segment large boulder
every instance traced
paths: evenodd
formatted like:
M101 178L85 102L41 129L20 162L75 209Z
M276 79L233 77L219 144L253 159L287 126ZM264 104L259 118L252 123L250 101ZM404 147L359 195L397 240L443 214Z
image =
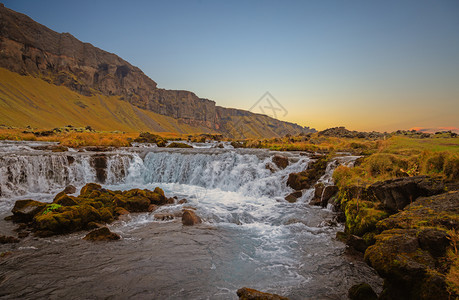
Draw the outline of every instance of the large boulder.
M182 224L186 226L190 226L202 223L202 221L200 217L196 215L196 214L194 211L190 210L184 210L182 217Z
M244 287L236 291L239 298L239 300L288 300L288 298L276 294L272 294L263 292L245 287Z
M41 211L43 211L47 204L38 201L32 200L17 200L12 210L13 216L13 220L17 222L28 222L32 221L35 215Z

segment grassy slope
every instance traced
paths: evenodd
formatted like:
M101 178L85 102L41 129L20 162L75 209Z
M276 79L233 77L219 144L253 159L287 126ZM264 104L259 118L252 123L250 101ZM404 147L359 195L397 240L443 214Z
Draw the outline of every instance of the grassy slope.
M118 98L99 95L89 97L78 94L65 87L50 84L40 79L29 76L22 76L0 67L0 124L19 127L28 126L45 129L64 126L69 124L79 127L89 125L98 130L118 130L130 132L148 131L159 132L192 133L208 132L209 129L202 127L194 127L180 122L173 118L157 114L150 111L140 109Z

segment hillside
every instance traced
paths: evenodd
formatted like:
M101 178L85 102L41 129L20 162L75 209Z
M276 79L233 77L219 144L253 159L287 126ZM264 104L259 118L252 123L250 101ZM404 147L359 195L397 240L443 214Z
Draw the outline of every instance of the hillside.
M280 121L267 116L236 109L229 109L217 106L214 101L203 99L188 91L159 89L156 83L145 75L141 70L114 54L100 49L88 43L83 43L68 33L58 33L34 21L27 16L11 10L0 4L0 67L27 77L39 79L52 85L40 84L36 81L29 79L21 80L20 93L6 83L14 78L7 78L2 87L3 115L8 116L18 115L18 118L2 117L0 122L9 125L59 126L58 118L44 118L42 122L39 115L34 121L24 121L30 119L17 111L19 103L28 103L29 117L42 109L67 120L67 114L71 111L71 117L80 123L84 122L97 128L102 129L97 123L92 124L85 119L79 119L77 111L84 109L85 115L94 117L106 115L103 126L119 124L125 124L120 127L111 127L111 129L122 129L128 127L137 130L146 126L149 130L158 131L171 129L189 132L219 132L231 137L269 137L312 131L307 127L303 127L292 123ZM100 99L105 99L97 104L81 108L66 109L69 103L91 101L96 102ZM47 98L47 105L54 109L40 107L45 104L41 97L48 93L47 88L52 89L53 97ZM51 85L68 88L58 90L66 96L60 99L56 91ZM41 86L39 95L28 83ZM165 117L171 117L176 121L161 121ZM68 99L66 103L56 103L64 98ZM3 77L9 77L8 73L2 72ZM167 126L163 123L181 125ZM143 113L141 118L138 114L139 110ZM137 116L128 121L133 114ZM125 119L116 114L124 115ZM28 98L33 93L35 97ZM137 123L136 118L142 120ZM156 123L162 124L159 128Z

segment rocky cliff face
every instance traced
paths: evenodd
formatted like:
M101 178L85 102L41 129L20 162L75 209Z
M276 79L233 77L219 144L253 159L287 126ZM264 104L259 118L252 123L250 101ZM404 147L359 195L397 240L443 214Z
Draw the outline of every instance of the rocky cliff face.
M178 119L182 122L195 126L202 126L231 135L232 127L231 123L235 121L235 116L256 118L264 120L256 126L270 122L271 126L269 135L296 132L308 132L310 128L304 128L296 124L279 121L266 116L256 115L246 111L222 108L216 106L214 101L200 98L191 92L187 91L158 89L156 83L147 76L138 68L130 64L116 55L100 49L88 43L83 43L68 33L58 33L34 21L27 16L9 9L0 4L0 66L11 71L40 78L48 82L58 85L63 85L84 95L91 95L99 93L106 95L115 95L135 106Z

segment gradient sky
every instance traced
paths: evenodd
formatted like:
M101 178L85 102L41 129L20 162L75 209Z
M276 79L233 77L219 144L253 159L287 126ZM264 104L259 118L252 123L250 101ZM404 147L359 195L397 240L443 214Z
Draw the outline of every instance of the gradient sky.
M23 13L58 32L69 32L77 38L120 56L140 68L162 88L191 90L200 97L214 100L221 106L249 109L268 90L289 113L281 119L320 129L341 125L350 129L388 131L418 127L459 127L459 0L330 1L326 0L304 1L68 1L0 0L9 8Z

